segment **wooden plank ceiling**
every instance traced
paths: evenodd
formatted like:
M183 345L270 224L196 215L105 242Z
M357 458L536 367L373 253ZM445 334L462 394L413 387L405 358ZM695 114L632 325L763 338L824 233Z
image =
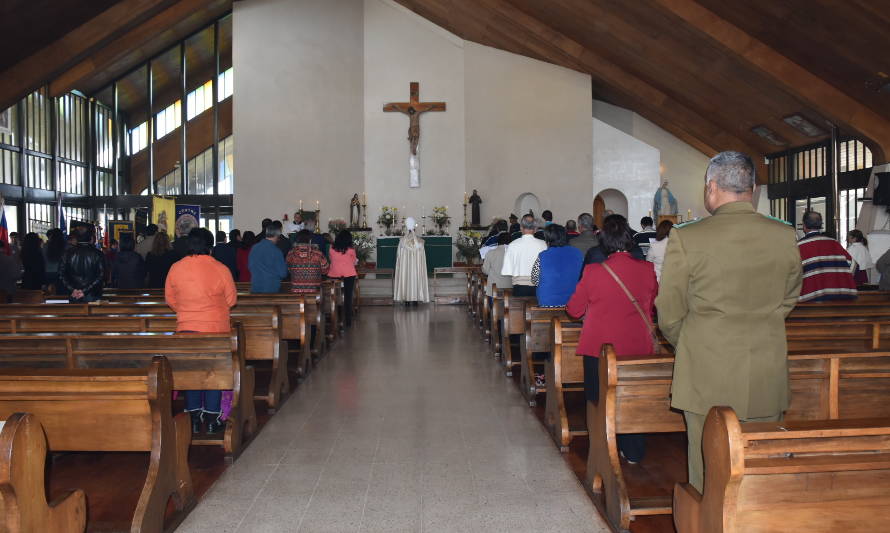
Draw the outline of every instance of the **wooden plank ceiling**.
M890 4L868 0L747 0L740 2L714 0L397 0L400 4L465 39L591 74L594 97L631 109L709 155L729 148L762 155L823 140L829 132L828 121L838 125L841 133L859 137L872 149L876 161L887 161L890 150L890 55L883 52L890 49ZM814 136L806 135L783 120L792 115L800 115L822 130ZM763 126L774 134L771 142L752 130Z
M0 3L0 52L0 109L5 109L29 93L50 82L50 95L57 96L75 89L92 96L117 78L217 19L231 9L232 0L90 0L6 0Z

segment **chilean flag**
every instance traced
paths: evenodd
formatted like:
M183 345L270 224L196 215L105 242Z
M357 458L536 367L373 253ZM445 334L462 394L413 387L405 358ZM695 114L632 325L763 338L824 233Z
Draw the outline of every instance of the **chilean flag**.
M7 222L5 214L4 204L0 196L0 242L3 242L5 246L4 246L6 255L11 255L11 249L9 245L9 235Z
M62 230L63 235L67 236L68 230L67 223L62 205L62 200L63 194L60 193L58 198L57 211L60 229Z

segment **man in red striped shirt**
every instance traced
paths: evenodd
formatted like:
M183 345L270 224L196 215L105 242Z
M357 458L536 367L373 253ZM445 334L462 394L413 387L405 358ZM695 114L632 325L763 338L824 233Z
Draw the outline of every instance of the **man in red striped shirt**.
M807 211L803 217L803 225L806 235L797 242L802 262L803 278L799 302L812 302L855 299L857 295L856 283L853 276L856 266L851 257L838 241L822 233L823 220L821 214L815 211Z

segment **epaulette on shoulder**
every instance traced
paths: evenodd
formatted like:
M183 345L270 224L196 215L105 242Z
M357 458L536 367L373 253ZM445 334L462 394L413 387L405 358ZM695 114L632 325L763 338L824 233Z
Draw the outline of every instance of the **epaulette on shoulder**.
M763 216L768 219L779 222L786 225L791 226L793 227L791 223L785 220L761 213L759 213Z
M673 227L679 229L692 225L701 221L705 219L703 218L699 218L694 220L693 220L674 225Z

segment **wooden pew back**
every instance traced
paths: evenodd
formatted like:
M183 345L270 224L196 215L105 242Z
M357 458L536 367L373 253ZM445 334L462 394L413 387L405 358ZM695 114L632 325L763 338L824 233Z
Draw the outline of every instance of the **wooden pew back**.
M50 451L135 451L150 452L148 472L132 523L131 532L162 532L167 500L172 496L176 510L185 511L195 503L187 459L188 446L191 435L187 415L181 413L174 418L171 414L172 370L164 357L155 357L146 368L103 370L14 369L4 368L0 373L0 418L9 418L13 413L27 411L36 414L43 423Z
M544 361L535 362L533 354L542 352L551 353L553 336L552 329L552 319L556 318L568 320L564 307L540 307L534 304L536 299L532 298L530 302L525 302L523 317L524 323L523 334L520 340L520 365L521 369L520 384L520 391L532 407L536 404L536 395L546 391L535 386L535 373L546 373Z
M551 355L545 365L547 399L545 413L545 423L554 441L562 452L568 451L568 447L574 437L587 435L586 422L583 417L569 416L574 414L567 410L567 394L584 392L584 371L583 358L576 355L583 324L558 315L552 317L550 330L551 340Z
M706 465L705 492L703 496L686 483L675 487L675 521L678 531L694 533L701 532L732 533L794 530L821 533L840 531L861 532L882 530L890 520L890 418L839 421L783 422L741 424L731 407L714 407L707 416L703 437L703 449Z
M0 433L0 530L10 532L83 533L86 527L86 500L83 490L74 490L49 505L46 499L45 474L45 460L47 456L47 446L46 437L42 426L33 414L14 413L6 420Z
M513 367L520 365L519 353L515 353L512 347L510 340L510 335L523 335L525 327L524 312L526 304L533 304L536 298L530 297L516 297L512 295L512 289L504 289L503 304L504 308L503 313L502 341L503 363L507 376L512 376Z
M591 444L588 460L588 482L594 493L606 497L594 499L614 526L627 529L633 516L649 514L671 514L670 501L661 499L632 500L627 493L617 449L616 435L626 433L683 432L685 428L682 414L670 409L670 389L673 371L673 355L646 356L618 359L610 345L605 345L599 362L600 400L594 409L588 408L587 420ZM890 352L863 352L859 353L804 353L788 355L791 396L791 404L785 415L785 420L812 420L885 416L890 398Z
M223 446L228 456L232 459L239 454L245 437L255 431L257 422L253 401L254 376L253 369L245 366L242 346L237 341L244 337L243 332L235 331L227 334L175 334L168 332L91 334L65 333L0 334L0 369L14 369L43 368L77 370L87 369L91 370L144 368L158 355L166 356L172 369L173 387L178 390L231 390L233 394L232 411L222 440L195 441L195 444Z

